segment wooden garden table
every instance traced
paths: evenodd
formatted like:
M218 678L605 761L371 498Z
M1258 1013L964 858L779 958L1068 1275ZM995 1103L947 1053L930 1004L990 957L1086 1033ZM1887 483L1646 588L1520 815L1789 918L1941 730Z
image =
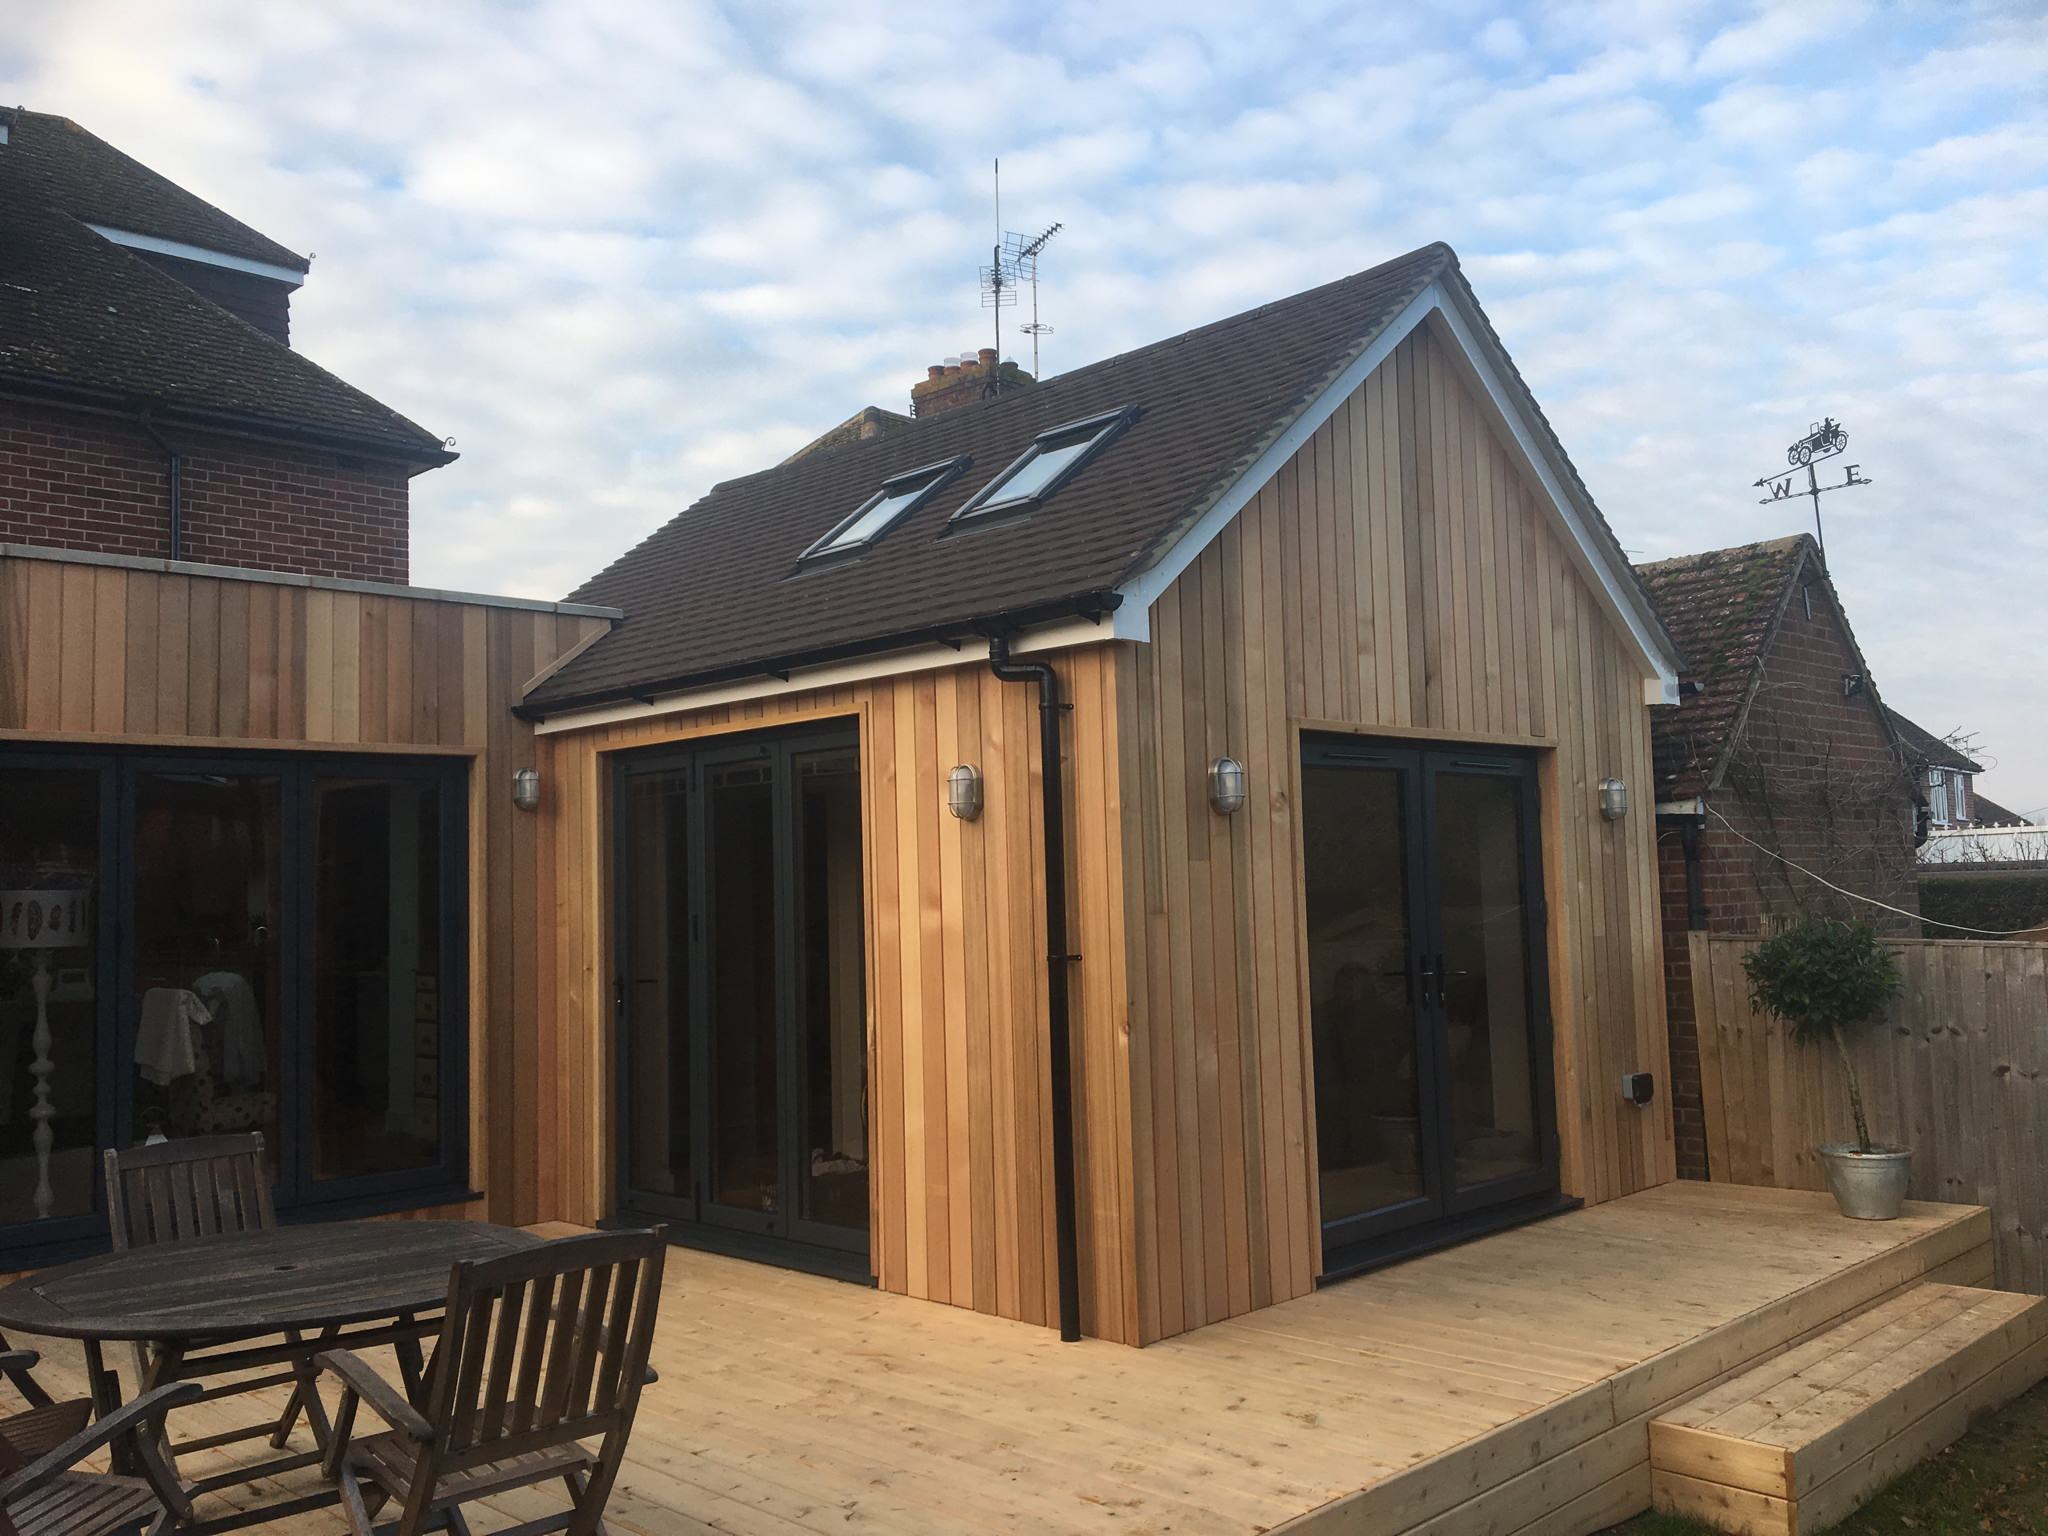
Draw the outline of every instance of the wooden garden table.
M300 1361L323 1349L394 1346L408 1395L418 1402L424 1377L419 1341L446 1302L452 1264L535 1247L543 1240L517 1229L464 1221L346 1221L304 1224L129 1250L49 1268L0 1289L0 1328L78 1340L83 1344L95 1411L102 1417L120 1406L118 1377L104 1366L103 1344L125 1340L147 1345L148 1371L137 1392L168 1382ZM291 1454L203 1479L188 1489L198 1495L318 1462L331 1433L324 1409L308 1381L303 1404L320 1450ZM335 1504L339 1495L331 1489L179 1525L182 1532L224 1532ZM302 1342L246 1343L290 1332L306 1335Z

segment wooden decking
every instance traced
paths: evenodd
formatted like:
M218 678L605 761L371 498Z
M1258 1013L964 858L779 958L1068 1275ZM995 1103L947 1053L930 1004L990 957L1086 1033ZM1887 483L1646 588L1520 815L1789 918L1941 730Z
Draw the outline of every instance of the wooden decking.
M1414 1530L1441 1536L1563 1536L1595 1530L1649 1504L1648 1418L1923 1277L1988 1284L1990 1223L1980 1208L1918 1205L1896 1224L1846 1222L1817 1194L1678 1183L1414 1261L1142 1350L1098 1342L1062 1346L1050 1331L788 1272L681 1251L674 1255L654 1359L663 1381L648 1393L611 1514L613 1530L650 1536L738 1533L1287 1532L1291 1536L1363 1536ZM77 1385L76 1351L45 1343L56 1384ZM294 1536L343 1530L331 1512L273 1527ZM506 1523L548 1508L545 1493L503 1501Z

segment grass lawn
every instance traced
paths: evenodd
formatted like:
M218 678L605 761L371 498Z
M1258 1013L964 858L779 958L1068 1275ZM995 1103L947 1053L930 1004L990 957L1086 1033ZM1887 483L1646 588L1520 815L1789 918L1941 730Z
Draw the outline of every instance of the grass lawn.
M2048 1536L2048 1382L1985 1419L1956 1444L1904 1476L1833 1530L1837 1536L1984 1536ZM1712 1536L1713 1528L1690 1521L1650 1513L1612 1529L1608 1536Z

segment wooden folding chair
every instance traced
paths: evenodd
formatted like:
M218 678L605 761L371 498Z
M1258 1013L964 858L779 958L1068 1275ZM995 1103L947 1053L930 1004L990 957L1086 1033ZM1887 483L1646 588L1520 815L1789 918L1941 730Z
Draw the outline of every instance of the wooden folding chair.
M203 1390L194 1382L159 1387L35 1455L12 1437L9 1423L0 1423L0 1536L164 1536L192 1513L189 1499L157 1447L162 1417L171 1407L197 1400ZM139 1478L77 1470L87 1455L117 1442L125 1443L143 1475Z
M274 1228L276 1219L263 1164L264 1137L253 1133L186 1138L136 1148L107 1150L104 1155L109 1218L115 1251ZM268 1435L273 1448L284 1448L302 1409L314 1417L316 1432L324 1434L324 1416L314 1387L316 1342L284 1371L207 1386L200 1401L239 1395L289 1383L294 1390L278 1418L165 1446L171 1457ZM137 1345L138 1390L153 1382L155 1345ZM204 1373L201 1361L186 1360L181 1369L187 1378ZM290 1332L285 1339L294 1345L303 1341L300 1333Z
M6 1380L27 1404L27 1408L0 1415L0 1436L24 1462L38 1458L80 1432L91 1419L91 1399L56 1400L34 1379L33 1370L40 1358L34 1351L10 1349L4 1335L0 1335L0 1379Z
M343 1387L325 1470L337 1481L353 1536L417 1536L432 1528L468 1533L460 1505L541 1482L562 1479L572 1502L567 1513L521 1523L518 1536L603 1536L602 1514L621 1465L643 1385L654 1379L647 1367L660 1293L666 1239L649 1230L568 1238L506 1257L454 1265L439 1342L432 1358L424 1413L347 1349L325 1352L318 1361ZM351 1439L358 1402L366 1402L391 1428L363 1439ZM393 1498L401 1503L398 1517L378 1527L373 1518Z

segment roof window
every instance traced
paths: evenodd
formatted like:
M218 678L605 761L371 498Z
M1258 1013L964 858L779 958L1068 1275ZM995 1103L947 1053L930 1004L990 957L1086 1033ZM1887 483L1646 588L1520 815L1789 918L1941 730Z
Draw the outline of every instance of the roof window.
M952 516L954 523L996 512L1021 508L1046 500L1137 417L1135 407L1125 407L1115 411L1058 426L1040 433L1028 449Z
M807 562L852 555L870 548L894 526L962 472L970 461L964 456L902 472L884 481L878 491L804 552L800 558Z

